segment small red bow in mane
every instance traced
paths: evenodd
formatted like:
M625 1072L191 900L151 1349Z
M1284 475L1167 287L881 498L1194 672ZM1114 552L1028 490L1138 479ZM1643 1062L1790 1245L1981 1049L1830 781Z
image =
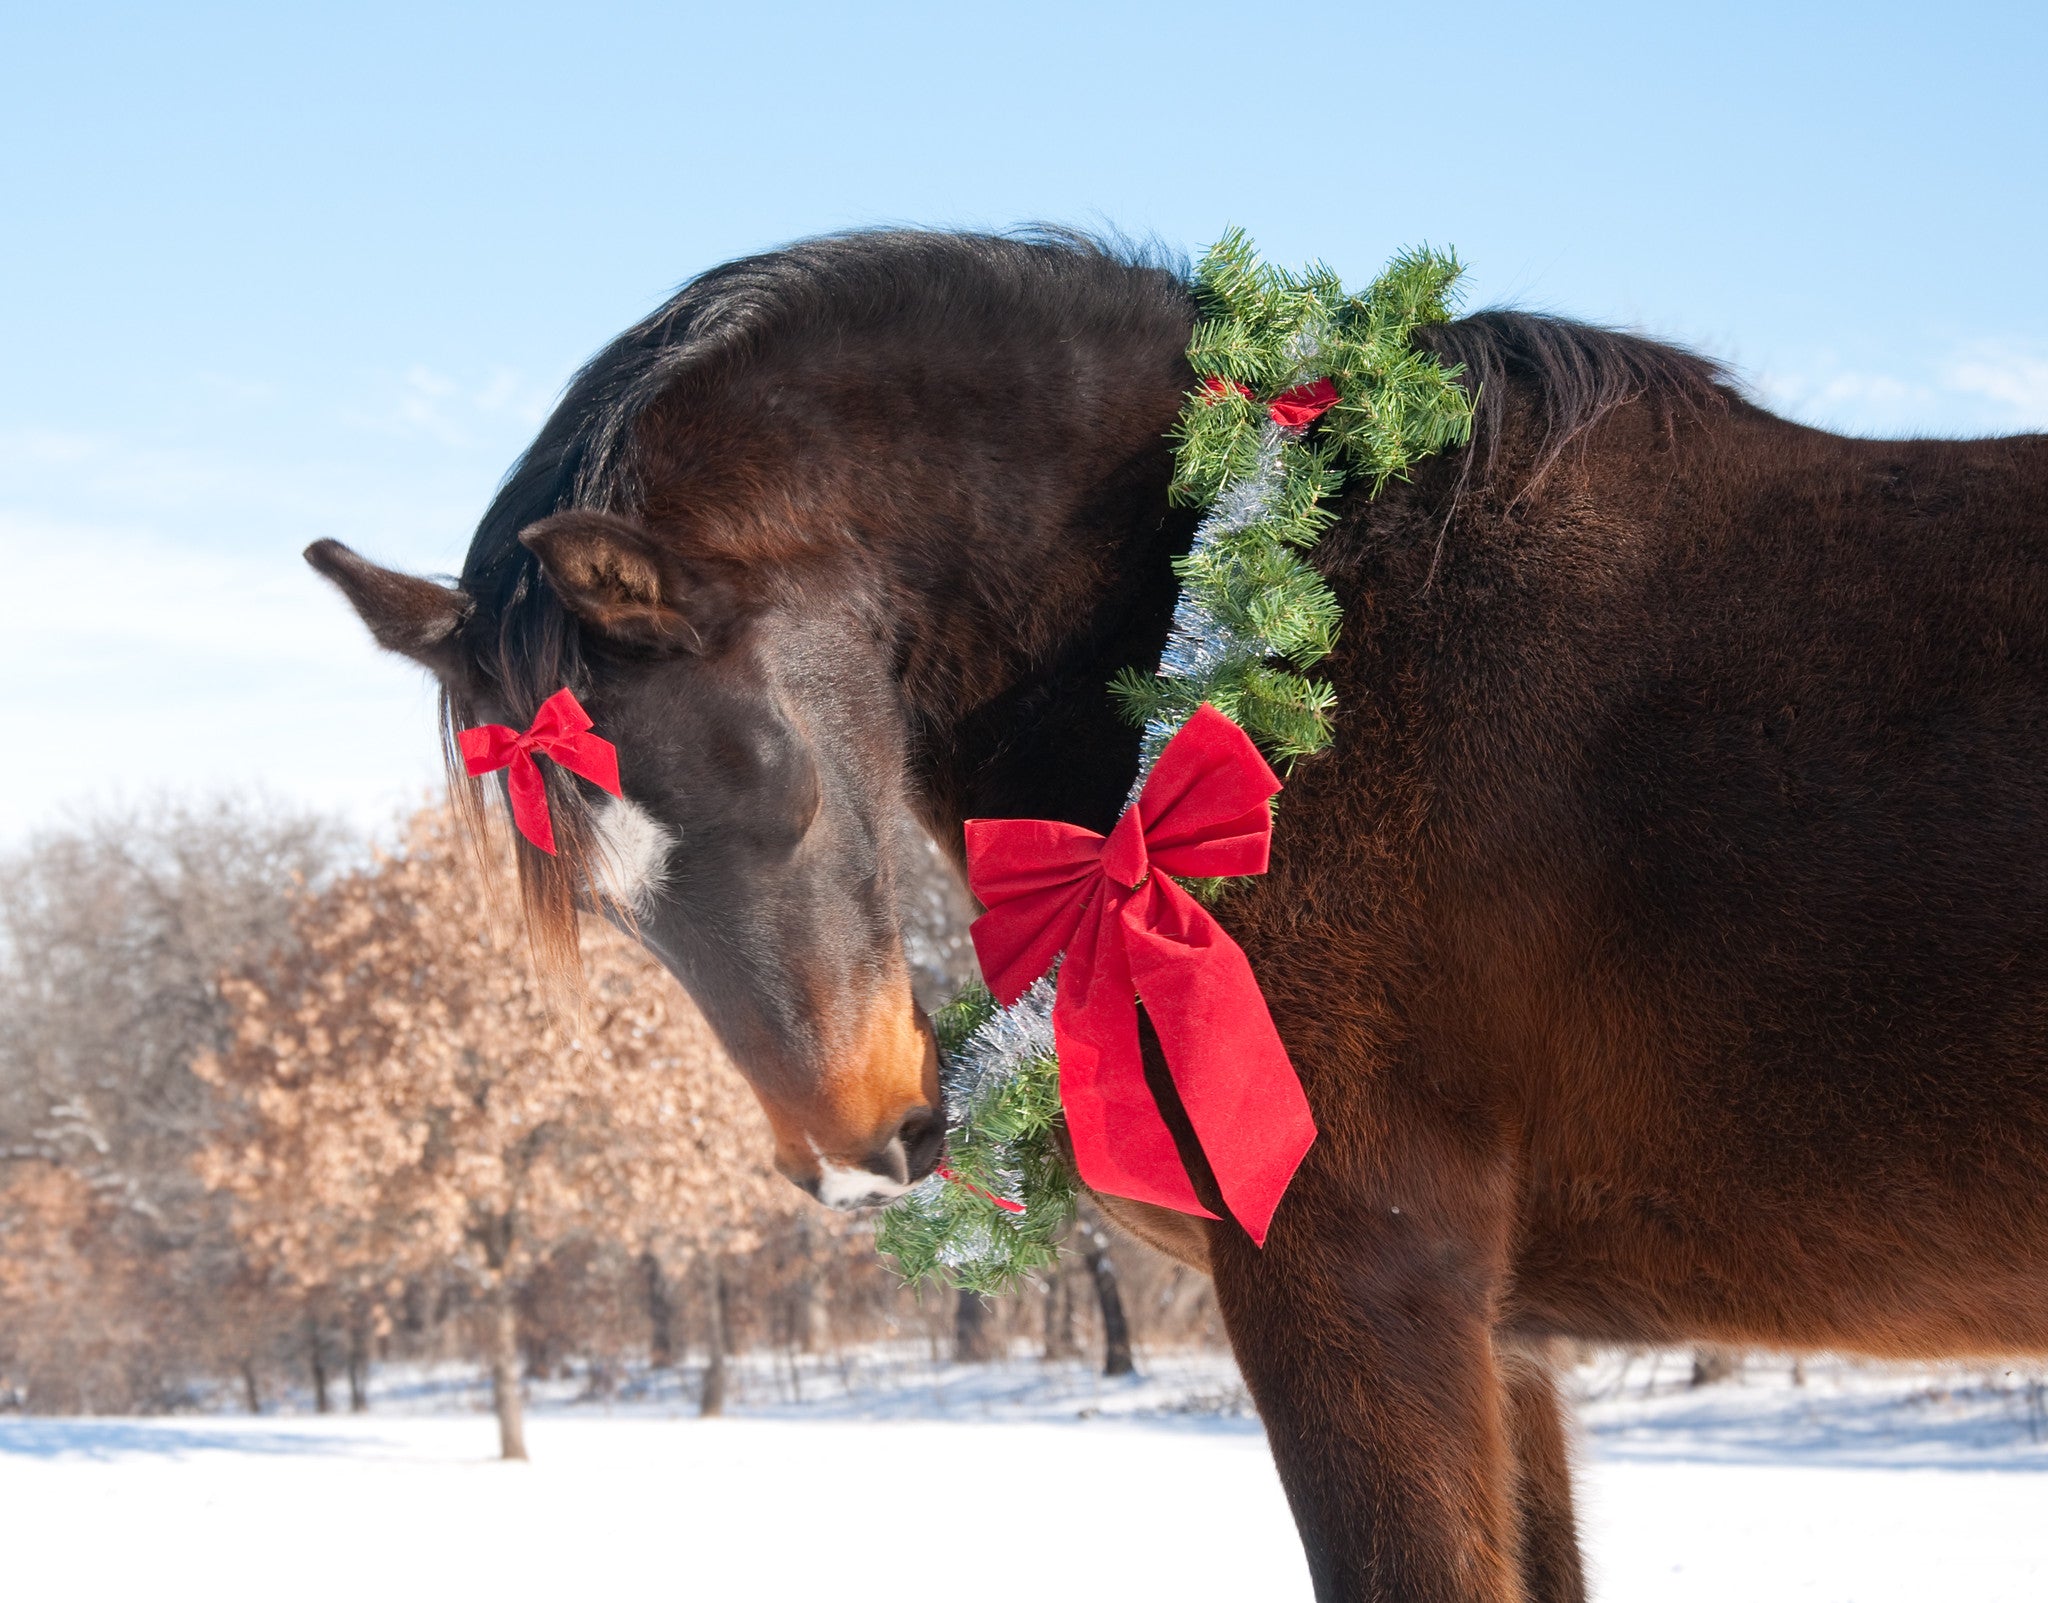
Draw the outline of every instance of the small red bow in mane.
M552 855L556 850L543 777L534 759L537 752L617 796L621 794L616 747L591 732L593 722L567 687L545 699L524 733L503 725L489 724L460 730L458 740L467 772L475 778L509 767L508 784L513 819L520 832L539 849Z
M1296 386L1282 393L1267 404L1268 415L1275 424L1283 428L1305 428L1342 399L1332 381L1325 377ZM1210 375L1204 381L1203 388L1213 395L1237 394L1248 400L1254 399L1252 392L1242 384Z
M1203 877L1265 873L1272 829L1268 801L1282 786L1240 727L1205 703L1165 748L1140 795L1106 838L1076 825L1041 820L972 820L965 825L971 887L988 909L970 931L989 986L998 1002L1011 1006L1063 951L1053 1014L1063 1105L1080 1175L1093 1189L1207 1217L1143 1076L1135 1001L1142 998L1186 1111L1232 1215L1262 1245L1274 1210L1317 1132L1306 1099L1243 951L1208 912L1167 875Z

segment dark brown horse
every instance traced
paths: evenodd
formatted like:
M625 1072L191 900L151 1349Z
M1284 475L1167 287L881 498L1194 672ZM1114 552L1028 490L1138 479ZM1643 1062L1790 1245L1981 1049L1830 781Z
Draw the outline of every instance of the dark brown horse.
M1490 312L1429 334L1480 393L1476 439L1370 502L1354 492L1315 556L1344 604L1335 749L1296 768L1281 805L1272 873L1234 887L1220 914L1250 955L1323 1129L1260 1252L1236 1228L1107 1202L1129 1228L1211 1273L1325 1598L1559 1600L1582 1595L1563 1428L1541 1354L1547 1338L1828 1347L1897 1357L2048 1349L2048 437L1894 443L1844 440L1767 415L1687 353L1557 320ZM528 907L555 952L587 886L611 887L759 1088L790 1177L842 1206L888 1196L932 1166L941 1129L928 1027L914 1009L891 913L893 818L908 808L957 851L967 816L1049 816L1106 830L1132 781L1138 745L1104 690L1116 669L1157 659L1192 521L1165 498L1193 304L1179 276L1071 241L893 233L825 240L724 268L697 281L590 364L486 514L457 590L386 572L329 543L309 552L387 644L440 674L455 722L524 720L568 683L622 751L625 804L551 774L562 860L525 853Z

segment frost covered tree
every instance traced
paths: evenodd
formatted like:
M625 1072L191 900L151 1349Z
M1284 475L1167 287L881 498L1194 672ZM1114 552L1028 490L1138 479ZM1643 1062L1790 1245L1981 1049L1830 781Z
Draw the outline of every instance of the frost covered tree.
M225 800L103 816L39 837L0 864L0 1196L0 1366L32 1407L141 1409L179 1404L192 1371L214 1365L247 1370L276 1336L276 1319L248 1295L248 1273L223 1208L204 1188L192 1164L215 1130L212 1093L191 1071L195 1058L223 1041L230 1012L218 980L231 962L290 940L286 892L319 879L342 850L342 836L319 817Z

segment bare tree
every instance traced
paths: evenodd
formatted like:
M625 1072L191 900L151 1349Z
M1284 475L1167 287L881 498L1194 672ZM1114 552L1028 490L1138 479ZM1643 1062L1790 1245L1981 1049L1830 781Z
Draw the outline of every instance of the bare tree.
M218 980L230 963L291 938L285 890L315 881L335 862L345 842L332 825L314 816L225 801L207 806L158 805L145 813L104 817L37 838L0 871L0 1169L0 1185L36 1191L42 1208L77 1207L95 1245L73 1268L122 1305L102 1311L91 1391L98 1407L151 1407L175 1401L190 1366L223 1345L251 1350L279 1338L268 1316L239 1338L227 1327L232 1316L253 1312L244 1262L222 1206L203 1188L192 1161L214 1131L214 1101L191 1064L223 1039L228 1013ZM13 1311L1 1360L29 1377L34 1406L85 1406L84 1392L32 1381L78 1368L56 1326L82 1318L83 1279L64 1298ZM67 1176L62 1183L33 1181L28 1169ZM44 1337L55 1344L42 1362L35 1350Z
M1000 1342L996 1322L992 1319L989 1299L963 1288L956 1295L953 1353L956 1362L987 1362L1000 1355Z
M676 1356L676 1314L672 1285L668 1272L659 1255L650 1250L642 1250L637 1260L641 1275L649 1332L649 1362L653 1368L665 1369L673 1366Z
M1694 1349L1689 1385L1693 1388L1722 1383L1741 1373L1743 1356L1740 1349L1716 1345L1702 1345Z
M700 1257L703 1304L706 1322L706 1362L701 1385L699 1412L704 1418L723 1415L727 1397L728 1357L732 1346L730 1326L730 1288L723 1254L711 1250Z
M1135 1373L1132 1340L1108 1231L1098 1209L1084 1200L1076 1217L1075 1232L1098 1297L1104 1336L1104 1375L1111 1378Z
M1044 1334L1042 1356L1048 1363L1078 1357L1080 1350L1076 1330L1076 1304L1070 1262L1064 1257L1056 1263L1043 1281L1044 1307Z

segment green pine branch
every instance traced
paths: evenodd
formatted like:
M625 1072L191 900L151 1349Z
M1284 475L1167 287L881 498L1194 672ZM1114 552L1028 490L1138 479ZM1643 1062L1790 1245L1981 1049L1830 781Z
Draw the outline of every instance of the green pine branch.
M955 1106L945 1162L963 1184L934 1177L918 1186L879 1216L876 1232L877 1249L892 1258L907 1282L933 1280L984 1295L1002 1291L1033 1271L1054 1264L1074 1210L1078 1186L1058 1142L1060 1109L1057 1061L1045 1056L990 1085L971 1089ZM985 987L973 985L933 1019L943 1062L955 1063L973 1035L995 1015L995 1004ZM984 1192L1025 1204L1022 1215L999 1208Z

